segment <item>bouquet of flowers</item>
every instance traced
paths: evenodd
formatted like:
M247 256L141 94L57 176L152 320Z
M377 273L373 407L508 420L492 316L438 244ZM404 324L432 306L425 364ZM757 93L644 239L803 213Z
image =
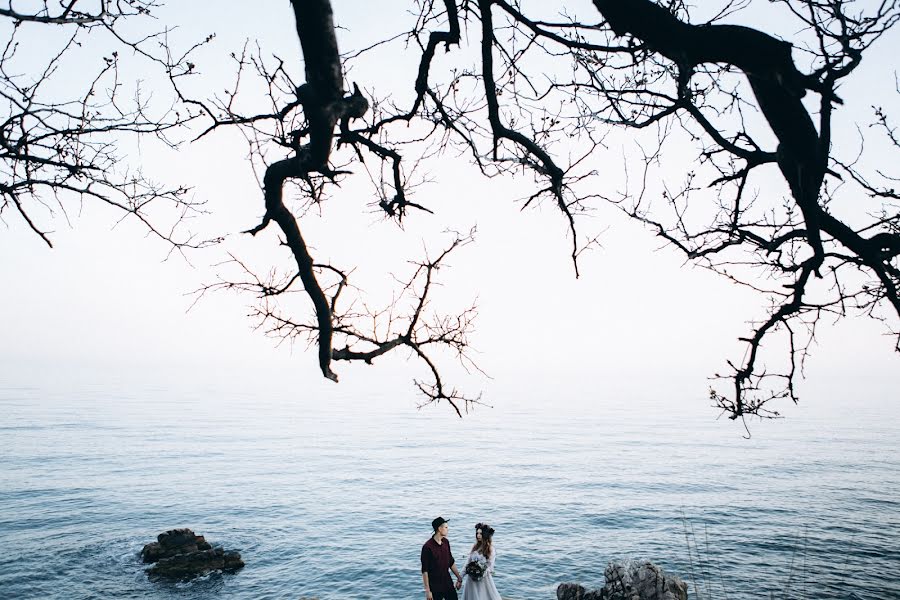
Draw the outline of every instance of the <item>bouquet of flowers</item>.
M483 556L476 554L471 557L464 570L464 573L470 577L474 581L481 580L487 569L487 561Z

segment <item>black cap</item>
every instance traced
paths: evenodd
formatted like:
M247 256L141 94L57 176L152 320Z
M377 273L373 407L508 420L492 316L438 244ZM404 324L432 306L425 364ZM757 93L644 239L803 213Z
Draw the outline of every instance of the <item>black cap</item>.
M439 516L432 521L432 526L434 531L438 531L436 530L445 523L449 521Z

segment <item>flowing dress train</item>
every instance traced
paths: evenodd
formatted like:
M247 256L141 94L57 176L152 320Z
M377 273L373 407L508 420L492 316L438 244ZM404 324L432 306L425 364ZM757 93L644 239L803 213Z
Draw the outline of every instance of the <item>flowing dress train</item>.
M483 577L479 580L474 580L466 574L464 577L464 586L462 600L502 600L493 580L494 564L496 554L496 550L492 549L491 555L487 560L487 568ZM475 551L470 554L467 562L477 558L484 558L480 552Z

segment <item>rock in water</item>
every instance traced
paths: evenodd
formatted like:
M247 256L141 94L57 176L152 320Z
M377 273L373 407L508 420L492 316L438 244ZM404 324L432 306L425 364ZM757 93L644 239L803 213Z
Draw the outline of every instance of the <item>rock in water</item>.
M221 548L214 548L201 536L196 536L192 530L184 528L166 531L157 537L157 541L145 545L140 554L144 563L156 563L147 571L152 574L169 577L186 578L216 570L235 571L243 567L244 563L237 551L226 551Z
M588 591L582 585L565 583L559 585L557 589L557 600L687 600L687 586L679 577L667 576L658 566L646 561L609 562L604 572L606 582L603 588L599 590Z
M567 584L563 583L557 588L557 600L603 600L602 590L588 591L582 586L578 584Z
M206 541L204 537L195 535L192 530L185 528L170 530L158 535L157 542L153 542L144 546L141 553L143 563L155 563L161 559L171 557L176 555L200 551L210 550L211 546Z
M225 552L221 547L208 550L204 550L175 555L168 558L160 559L149 571L153 574L176 578L189 577L216 570L220 570L232 572L244 566L239 553L232 551Z
M609 600L687 600L687 585L678 577L668 576L657 566L647 561L627 561L609 563L604 572L606 583L604 589Z

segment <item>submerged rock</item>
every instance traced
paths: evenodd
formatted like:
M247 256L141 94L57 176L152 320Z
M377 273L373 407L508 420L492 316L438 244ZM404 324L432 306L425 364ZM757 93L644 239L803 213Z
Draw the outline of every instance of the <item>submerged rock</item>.
M152 574L168 577L183 578L199 575L216 570L233 572L243 567L244 563L237 551L226 551L221 548L213 548L202 536L198 536L190 529L185 528L166 531L157 537L157 541L145 545L140 553L144 563L156 563L147 571Z
M588 591L581 585L563 583L557 589L557 600L687 600L687 585L678 577L666 575L659 567L647 561L630 561L620 562L616 561L608 564L604 572L605 586L599 590Z

